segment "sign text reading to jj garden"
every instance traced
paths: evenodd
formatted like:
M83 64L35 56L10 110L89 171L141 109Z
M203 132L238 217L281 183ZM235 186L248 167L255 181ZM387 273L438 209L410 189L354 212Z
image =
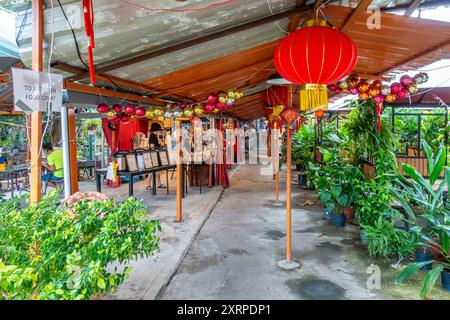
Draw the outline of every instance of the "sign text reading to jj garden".
M63 76L57 74L12 68L14 95L14 104L17 111L31 112L34 111L43 111L60 112L62 104Z

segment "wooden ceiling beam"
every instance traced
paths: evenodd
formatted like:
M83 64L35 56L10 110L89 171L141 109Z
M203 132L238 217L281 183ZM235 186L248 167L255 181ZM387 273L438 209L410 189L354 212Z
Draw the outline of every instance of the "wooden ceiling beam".
M116 86L123 86L129 88L146 92L151 93L153 98L153 93L160 93L161 91L143 84L106 74L96 74L97 80L104 82L109 83ZM75 66L70 65L62 62L52 62L52 67L59 70L71 73L76 74L86 71L85 69ZM194 102L195 101L187 97L176 95L172 95L176 98L179 98Z
M69 91L79 92L88 94L99 95L112 98L123 99L129 101L133 101L139 103L144 103L156 105L165 105L162 101L150 98L145 98L139 95L123 93L111 90L96 87L72 82L68 81L64 81L64 87Z
M351 12L349 16L344 23L345 24L341 27L340 31L345 33L349 31L352 27L364 13L366 13L368 7L369 7L373 0L361 0L356 8Z
M213 82L217 82L213 80L218 78L222 81L229 78L236 78L234 79L239 80L235 73L243 74L240 78L244 78L248 77L248 74L251 69L257 68L268 63L274 59L272 58L269 60L265 60L245 66L241 66L238 68L226 72L226 75L220 74L214 74L213 76L209 76L201 80L177 87L171 88L159 94L153 96L153 98L159 98L165 95L169 95L178 92L188 90L192 88L201 87L205 86L205 87L209 86Z
M422 1L423 0L413 0L405 11L405 16L411 16L413 12L417 9Z
M447 40L437 45L420 52L406 59L379 72L378 76L381 76L397 68L399 68L407 64L409 64L415 61L432 53L440 50L450 45L450 39Z
M290 17L296 14L308 12L312 9L311 5L295 8L256 20L223 30L218 31L204 36L201 36L195 39L190 39L183 42L154 51L149 52L145 51L138 52L137 54L129 58L124 58L107 62L103 67L97 67L96 71L100 74L104 73L154 58L185 49L234 34L240 32L247 30ZM89 71L85 71L69 78L70 81L80 80L89 77Z

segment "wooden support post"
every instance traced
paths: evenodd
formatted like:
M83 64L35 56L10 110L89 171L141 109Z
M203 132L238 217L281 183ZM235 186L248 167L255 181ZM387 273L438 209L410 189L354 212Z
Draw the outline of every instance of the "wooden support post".
M182 144L181 125L181 121L177 121L177 143L176 152L178 153L176 170L177 174L176 196L177 220L179 223L182 222L182 195L183 189L182 182L183 176L182 159L181 142Z
M276 156L272 158L276 161L278 161L278 163L273 163L273 165L276 171L275 174L275 185L276 183L275 190L275 204L278 205L279 203L279 172L281 168L279 168L279 160L277 152L277 149L276 149L271 152L274 152L274 156ZM274 124L274 131L277 130L278 130L276 121ZM274 145L278 146L278 142ZM274 136L277 137L277 135Z
M77 154L76 133L76 116L75 112L73 108L68 108L68 119L69 141L70 161L71 171L70 169L71 175L71 190L72 194L73 194L79 191L78 180Z
M30 158L31 162L30 169L30 204L34 204L40 201L42 189L42 175L41 152L42 130L42 112L34 111L31 116L31 125ZM32 43L32 69L35 71L41 72L43 68L43 47L42 43L43 37L43 0L32 0L32 9L33 15L32 26L33 30Z

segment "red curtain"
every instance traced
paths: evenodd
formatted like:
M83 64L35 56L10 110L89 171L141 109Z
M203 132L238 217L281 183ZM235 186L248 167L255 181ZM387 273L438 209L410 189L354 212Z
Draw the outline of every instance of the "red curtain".
M141 132L147 135L148 129L148 119L140 119L136 118L126 123L121 122L115 126L115 138L114 145L112 145L113 141L112 136L112 131L108 124L108 120L103 118L102 123L102 128L108 145L111 149L111 153L113 154L118 151L132 151L132 139L136 133Z

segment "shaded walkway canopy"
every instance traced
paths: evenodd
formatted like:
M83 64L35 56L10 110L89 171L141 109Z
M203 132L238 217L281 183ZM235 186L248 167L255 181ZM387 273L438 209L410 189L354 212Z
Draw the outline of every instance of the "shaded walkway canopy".
M98 82L97 86L118 91L131 92L140 96L148 103L163 104L165 100L178 101L202 102L209 93L230 88L245 89L246 95L237 106L229 110L232 116L244 120L256 119L263 115L264 102L260 93L266 89L266 79L276 71L273 64L273 52L278 42L289 31L295 30L303 19L310 16L315 5L314 1L290 0L271 0L267 2L259 0L236 1L202 11L172 12L145 9L139 6L159 7L163 5L180 10L205 6L215 2L203 0L194 3L170 1L170 5L164 1L118 1L98 0L94 2L96 45L94 57ZM332 25L346 32L358 45L359 59L355 71L368 78L389 78L400 72L417 68L450 56L450 23L410 17L411 11L418 6L427 7L445 3L441 1L406 1L399 7L384 7L381 14L381 28L369 30L366 23L370 15L366 9L372 2L382 7L389 1L373 1L361 0L355 8L335 5L338 1L331 1L321 10ZM53 26L55 33L52 63L53 71L63 73L67 80L66 88L73 91L95 93L98 89L88 86L88 72L84 64L87 60L87 42L82 25L76 25L76 19L71 18L82 61L78 56L73 35L56 0L52 2L55 6ZM19 29L26 16L19 41L21 59L27 67L31 64L31 12L23 11L17 15L16 25ZM45 1L45 37L47 44L51 37L52 25L50 1ZM81 13L81 1L60 0L66 14ZM404 16L388 12L407 9Z

